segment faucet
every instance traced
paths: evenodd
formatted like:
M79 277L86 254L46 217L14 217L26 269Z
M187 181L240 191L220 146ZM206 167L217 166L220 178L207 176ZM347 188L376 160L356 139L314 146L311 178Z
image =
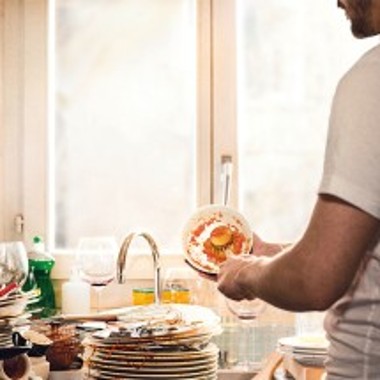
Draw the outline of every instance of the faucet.
M127 253L130 245L132 241L135 237L141 237L145 239L148 243L150 247L153 258L154 272L154 294L155 304L159 304L161 299L160 272L160 255L156 244L152 237L148 233L142 232L133 232L127 235L122 244L119 253L117 261L117 280L119 284L124 283L126 279L125 276L124 271L126 260Z

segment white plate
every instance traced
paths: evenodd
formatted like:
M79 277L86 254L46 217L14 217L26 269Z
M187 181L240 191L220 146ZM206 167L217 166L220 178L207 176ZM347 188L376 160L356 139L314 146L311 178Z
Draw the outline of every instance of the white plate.
M252 246L252 232L248 222L242 214L231 208L218 205L209 205L199 209L194 213L186 224L183 233L182 241L186 259L194 269L210 274L217 274L221 263L230 255L235 254L246 254L250 253ZM223 254L216 260L212 260L207 254L205 250L204 245L210 237L211 232L218 226L226 226L233 232L232 245L233 247L233 242L242 239L242 243L240 248L233 249L229 246L220 251Z
M327 359L327 355L316 356L310 355L292 355L292 358L302 365L306 366L317 367L323 367L324 365L325 360Z
M206 378L215 377L217 372L217 368L203 371L197 371L181 373L148 373L150 374L142 373L124 371L102 370L88 370L92 376L99 377L106 379L115 379L119 378L126 379L185 379L202 379Z
M168 304L158 305L152 304L154 305L142 306L133 306L125 309L124 313L118 316L118 320L128 323L133 322L145 322L153 325L161 322L173 324L173 326L177 324L195 326L214 326L220 323L220 316L218 315L211 309L203 306L187 304Z
M193 367L213 364L217 359L217 355L207 357L193 358L189 358L191 359L185 357L173 360L169 358L169 359L162 358L158 359L156 357L152 359L145 357L125 357L125 360L120 360L120 358L116 357L95 354L87 361L90 363L95 363L99 365L113 365L117 364L117 366L135 368L146 367L150 368L165 367L169 368L172 367L180 368L187 367Z
M133 361L125 362L112 362L92 359L89 363L90 368L101 370L112 370L120 372L141 373L155 373L159 374L166 373L174 373L197 372L202 371L217 370L217 357L214 360L207 363L199 364L199 363L187 365L180 364L176 365L160 365L162 366L152 365L155 363L143 362L131 362Z
M208 360L218 355L219 349L214 343L209 343L207 346L200 350L191 350L187 351L175 350L164 351L166 350L151 351L122 349L119 347L107 346L109 347L92 347L86 346L85 355L86 360L91 360L92 356L104 358L110 360L122 361L130 359L130 360L157 361L166 361L170 362L183 361L196 361L202 359Z
M7 306L0 307L0 318L8 318L17 317L21 315L24 311L26 307L27 303L26 299L21 299Z
M329 345L329 343L325 336L292 336L290 337L285 337L278 340L279 345L281 349L294 351L301 352L315 352L313 351L322 352L326 352Z

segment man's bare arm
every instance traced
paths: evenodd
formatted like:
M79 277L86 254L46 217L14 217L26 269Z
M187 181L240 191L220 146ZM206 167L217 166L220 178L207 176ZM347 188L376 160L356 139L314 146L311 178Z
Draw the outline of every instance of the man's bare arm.
M374 241L380 225L380 221L367 213L335 197L326 195L319 197L307 230L301 240L292 247L271 258L263 257L246 259L234 258L226 262L222 267L218 279L219 289L228 296L235 299L259 297L276 306L292 311L313 310L324 310L342 296L352 282L366 251Z

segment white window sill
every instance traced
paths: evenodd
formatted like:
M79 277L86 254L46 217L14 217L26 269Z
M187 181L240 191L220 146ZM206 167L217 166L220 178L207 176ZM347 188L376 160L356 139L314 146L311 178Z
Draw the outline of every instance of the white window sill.
M136 287L149 287L153 286L154 271L153 270L153 259L151 255L147 253L131 253L126 259L125 269L126 279L125 284L119 284L114 281L102 291L99 307L101 310L128 306L132 304L132 290ZM53 253L56 262L51 276L54 281L56 289L56 296L57 304L61 306L61 286L63 282L69 279L71 271L75 262L75 254L71 251L61 251ZM161 269L161 280L164 279L166 268L185 266L184 257L182 254L166 253L160 255ZM92 299L91 304L95 306L95 295L92 290Z
M151 255L146 253L131 253L126 258L125 268L124 268L127 280L133 280L138 279L140 280L153 279L154 275L153 270L153 259ZM72 251L58 251L53 253L56 262L52 272L52 278L56 280L65 280L69 278L72 269L74 265L75 255ZM165 253L160 255L161 267L162 273L166 269L172 267L185 266L184 255L176 253ZM116 269L116 262L115 267Z

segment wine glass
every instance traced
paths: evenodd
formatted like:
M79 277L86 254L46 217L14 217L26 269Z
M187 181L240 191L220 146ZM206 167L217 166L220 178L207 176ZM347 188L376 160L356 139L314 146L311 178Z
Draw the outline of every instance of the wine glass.
M28 262L27 253L24 244L20 241L14 241L10 242L0 242L0 289L5 286L13 283L22 286L25 281L27 277L28 271Z
M118 246L115 239L111 237L84 237L79 240L76 253L76 263L79 276L82 280L88 282L95 291L96 297L96 311L99 312L100 295L103 289L115 278L116 268L116 259L118 248Z
M252 328L256 320L264 311L266 307L266 303L258 298L251 300L244 299L240 301L236 301L231 299L226 298L226 304L230 312L241 322L242 332L244 335L243 351L242 360L238 363L237 368L241 371L248 372L253 370L257 370L257 364L249 358L253 356L249 353L251 337Z

